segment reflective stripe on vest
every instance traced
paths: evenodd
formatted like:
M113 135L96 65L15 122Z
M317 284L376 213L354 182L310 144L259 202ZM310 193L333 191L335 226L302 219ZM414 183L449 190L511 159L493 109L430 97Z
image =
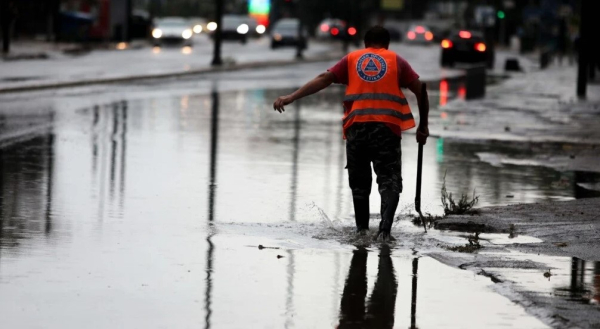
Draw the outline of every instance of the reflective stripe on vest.
M401 97L397 95L384 93L365 93L361 94L352 94L344 96L344 101L348 101L371 100L384 100L396 102L403 105L408 105L406 98Z
M344 124L352 118L356 116L379 115L387 115L395 117L403 121L414 120L412 113L402 113L396 110L392 109L382 109L370 108L361 109L355 110L348 114L343 120Z

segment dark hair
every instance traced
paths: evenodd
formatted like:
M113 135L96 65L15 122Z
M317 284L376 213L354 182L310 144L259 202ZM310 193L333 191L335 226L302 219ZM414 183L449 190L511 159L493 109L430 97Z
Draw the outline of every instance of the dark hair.
M390 42L390 36L389 31L385 28L379 25L372 27L365 33L364 40L365 46L378 45L388 47Z

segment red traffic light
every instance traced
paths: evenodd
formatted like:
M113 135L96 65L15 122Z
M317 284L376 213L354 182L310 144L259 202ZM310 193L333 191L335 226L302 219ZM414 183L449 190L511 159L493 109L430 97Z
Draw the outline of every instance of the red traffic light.
M348 29L348 33L351 37L352 36L356 35L357 32L356 28L352 27L351 27L349 28Z

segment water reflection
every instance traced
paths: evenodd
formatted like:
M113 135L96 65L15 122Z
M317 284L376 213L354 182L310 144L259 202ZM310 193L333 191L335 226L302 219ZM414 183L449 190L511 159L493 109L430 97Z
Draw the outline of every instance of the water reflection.
M30 238L40 233L49 236L53 231L53 205L54 149L55 141L54 134L50 131L47 135L35 137L12 144L0 149L0 255L2 249L20 246L21 240ZM53 120L53 115L48 119Z
M378 272L372 293L367 303L365 303L367 295L367 263L368 251L363 248L359 248L353 252L353 254L341 301L340 318L338 328L342 329L347 328L393 328L397 290L398 288L389 246L382 245L379 253Z
M600 262L586 262L585 260L574 257L571 259L570 276L570 282L569 286L564 286L555 288L555 294L571 301L574 301L586 304L596 304L600 305Z
M412 278L411 301L411 324L410 329L417 329L416 322L416 318L417 296L417 290L418 268L418 262L419 258L417 257L413 259L412 264Z
M115 195L117 198L118 216L123 216L125 200L127 173L126 171L128 122L128 102L124 100L102 106L97 105L92 107L91 111L92 119L92 133L91 137L92 141L92 173L96 184L99 184L98 189L98 218L101 222L106 215L105 211L106 199L106 185L108 182L108 197L110 201L110 205L113 206L115 201Z
M208 245L206 259L206 288L204 302L205 300L205 329L210 328L212 311L211 306L212 306L213 270L213 260L215 251L215 247L212 240L215 234L215 229L213 225L215 216L215 204L217 181L217 163L219 127L219 93L214 89L211 94L212 106L211 116L210 153L210 159L208 193L208 234L206 240Z
M291 190L290 197L291 202L290 209L290 221L295 221L296 207L298 183L298 161L300 149L300 144L301 120L300 122L301 114L301 101L295 101L293 128L293 144L292 151L293 149L292 160L292 178L290 190Z
M182 314L179 328L192 323L204 323L205 329L235 322L240 328L249 317L233 315L255 313L250 325L279 327L310 326L311 321L349 327L358 326L391 327L402 318L416 327L417 271L421 265L419 308L443 312L454 295L436 305L440 287L426 276L447 268L429 259L412 259L412 288L410 308L407 294L396 300L399 284L408 292L409 277L396 274L411 269L409 260L394 269L389 248L379 249L377 277L370 298L368 294L367 251L328 250L307 237L303 241L294 234L299 222L317 223L323 218L302 206L316 202L330 216L351 222L351 196L346 182L344 142L341 137L340 110L336 94L323 94L294 105L285 115L266 115L267 103L281 91L270 90L160 97L111 102L72 113L66 110L57 113L57 130L0 150L0 248L5 249L35 235L55 235L52 248L35 239L19 252L3 253L1 283L7 292L0 302L10 324L23 320L22 309L35 315L24 320L32 326L63 319L83 306L103 305L101 309L85 308L80 314L109 322L120 320L135 321L131 327L157 327L173 321L172 313ZM506 191L526 189L514 202L573 195L573 186L562 186L543 195L536 194L557 176L551 169L512 167L499 168L477 160L476 153L489 146L471 145L459 141L434 139L425 148L423 203L438 204L441 175L448 167L449 189L476 188L488 204L503 203ZM243 247L239 241L254 235L252 242L280 244L283 259ZM403 139L405 173L415 173L416 144L411 136ZM38 311L36 298L53 298L56 290L61 292L60 302ZM315 295L335 305L335 313L314 301ZM593 296L598 300L600 280L596 263ZM453 276L466 282L460 287L469 290L472 278L460 273ZM277 311L261 315L257 300ZM345 257L352 257L346 281L337 275L346 271ZM75 320L61 327L79 329L81 323ZM412 187L407 187L402 201L411 200ZM322 278L320 289L314 289L315 274ZM434 323L439 320L422 317L419 324ZM291 233L281 233L280 225L288 225ZM112 298L113 303L98 303L105 298Z

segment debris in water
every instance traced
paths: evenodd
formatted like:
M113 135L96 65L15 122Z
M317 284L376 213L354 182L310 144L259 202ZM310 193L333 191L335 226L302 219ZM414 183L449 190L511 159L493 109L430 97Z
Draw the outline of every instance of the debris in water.
M495 283L502 283L502 280L497 277L494 275L485 271L486 270L481 269L479 273L477 274L485 276L489 278Z
M569 245L565 242L560 242L562 243L556 243L554 244L558 247L565 247Z
M509 227L509 238L511 239L516 237L516 229L514 224L510 224Z
M507 198L514 198L514 195L506 195Z
M262 245L258 245L258 249L260 250L265 249L279 249L281 248L275 247L266 247Z
M548 271L544 273L544 277L548 278L549 281L550 279L550 278L552 275L550 271L550 268Z
M482 247L479 242L479 236L480 232L477 232L473 235L468 237L468 241L469 243L463 246L461 246L445 247L449 250L459 252L472 253L479 249L483 248Z
M284 257L285 256L279 255L277 255L278 260L279 259Z

